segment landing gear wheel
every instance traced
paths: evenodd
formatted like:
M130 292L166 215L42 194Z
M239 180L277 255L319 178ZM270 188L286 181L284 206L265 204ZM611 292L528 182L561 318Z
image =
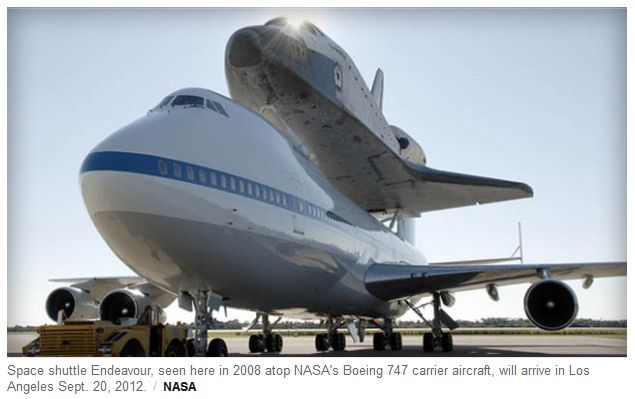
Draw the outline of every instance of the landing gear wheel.
M274 337L276 352L281 352L283 347L283 339L281 335L279 334L275 334Z
M441 342L441 346L443 351L446 352L451 352L453 349L453 338L451 333L442 333Z
M315 335L315 346L316 350L321 352L326 351L329 349L328 335L323 333L322 333Z
M386 342L386 338L384 333L382 332L378 332L373 335L373 346L374 350L379 351L381 351L385 350Z
M225 341L219 338L215 338L209 343L206 354L209 357L228 357L228 352L227 347Z
M332 347L334 351L342 351L345 349L346 343L345 335L342 333L338 333L336 332L331 335Z
M276 353L281 351L282 350L283 342L282 337L278 334L268 334L264 336L264 342L265 348L267 352L274 352Z
M264 352L265 348L264 340L264 336L261 334L253 334L255 335L250 335L249 342L249 349L251 353L259 353Z
M426 352L433 352L434 350L434 337L432 333L428 332L423 334L423 350Z
M397 332L393 332L390 336L389 340L389 344L392 351L400 351L402 348L402 337L401 333Z
M171 341L166 350L164 354L165 357L184 357L186 354L186 350L182 343L176 339Z

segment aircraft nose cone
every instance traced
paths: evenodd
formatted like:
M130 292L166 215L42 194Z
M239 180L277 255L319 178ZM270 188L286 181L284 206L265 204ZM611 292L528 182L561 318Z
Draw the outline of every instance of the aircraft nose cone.
M262 60L262 48L260 39L257 33L250 29L243 29L236 32L230 39L228 46L228 55L231 65L235 67L243 67L256 65Z

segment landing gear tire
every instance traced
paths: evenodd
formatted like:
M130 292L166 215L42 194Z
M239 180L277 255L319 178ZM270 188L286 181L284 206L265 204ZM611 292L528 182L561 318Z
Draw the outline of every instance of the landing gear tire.
M315 336L315 346L316 350L321 352L326 351L329 349L329 344L328 335L324 333L320 333Z
M265 348L264 340L264 336L261 334L253 334L255 335L250 335L249 342L249 349L251 353L259 353L264 352Z
M272 352L276 353L281 351L283 346L283 341L282 337L278 334L268 334L264 336L264 340L265 348L267 352Z
M453 349L453 338L451 333L443 333L441 339L441 346L443 351L446 352L451 352Z
M227 347L225 341L219 338L215 338L208 344L206 355L209 357L228 357L228 352Z
M373 335L373 346L374 350L378 351L382 351L385 350L386 344L386 337L384 333L382 332L378 332Z
M342 351L345 349L346 343L345 335L342 333L338 333L336 332L331 335L331 341L332 347L334 351Z
M433 352L434 350L434 337L432 333L428 332L423 334L423 350L426 352Z
M394 332L390 335L389 340L389 344L392 351L400 351L402 348L402 337L401 333L397 332Z

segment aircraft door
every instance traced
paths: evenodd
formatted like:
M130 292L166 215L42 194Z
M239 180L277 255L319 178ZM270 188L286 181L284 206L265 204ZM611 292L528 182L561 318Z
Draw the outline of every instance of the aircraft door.
M301 214L304 206L302 203L302 193L301 184L299 180L295 177L291 177L290 180L292 192L295 198L291 202L291 206L293 207L292 220L292 228L294 234L303 235L305 234L305 222L303 217Z

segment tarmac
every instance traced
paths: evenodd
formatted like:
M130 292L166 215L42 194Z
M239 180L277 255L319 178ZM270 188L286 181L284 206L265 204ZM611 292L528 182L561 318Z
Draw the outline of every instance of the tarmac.
M403 335L403 349L399 351L375 351L372 347L372 336L368 336L363 343L354 343L348 335L345 351L315 352L314 336L284 336L284 344L282 352L278 354L263 353L251 354L248 350L248 337L234 337L224 338L231 356L295 356L375 357L489 357L493 356L508 357L618 357L627 355L627 340L625 336L563 335L454 335L454 351L446 353L442 352L429 353L422 350L422 337L418 335ZM21 356L21 347L36 337L36 333L8 333L8 356ZM211 331L210 338L214 336Z

